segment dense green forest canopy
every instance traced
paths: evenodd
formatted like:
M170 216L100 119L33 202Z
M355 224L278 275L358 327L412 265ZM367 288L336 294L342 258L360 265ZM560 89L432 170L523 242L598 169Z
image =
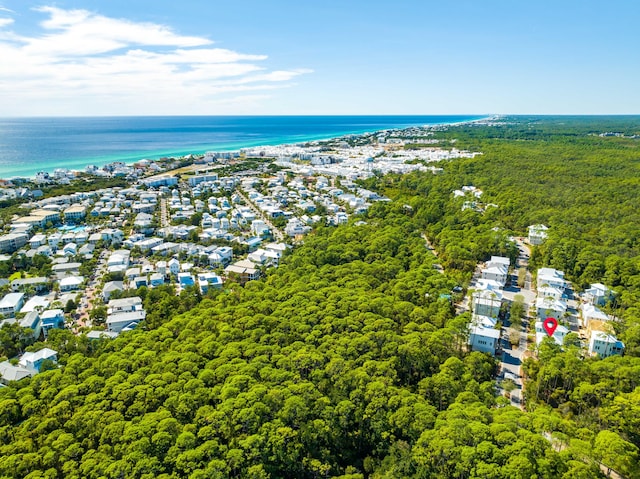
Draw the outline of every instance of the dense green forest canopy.
M564 271L579 291L594 282L602 282L617 292L612 311L626 320L616 325L630 351L640 354L640 193L640 117L505 117L501 124L493 126L466 125L435 133L435 139L455 140L454 147L483 153L472 159L457 159L446 163L444 174L436 176L424 173L378 178L366 181L368 187L380 189L397 200L411 204L417 212L415 218L425 224L427 234L436 246L445 267L471 272L479 261L510 247L495 244L494 230L526 237L528 225L543 223L549 227L549 239L533 250L531 269L547 265ZM461 211L461 205L469 198L454 198L452 192L464 185L474 185L482 190L481 203L493 205L480 214L472 209ZM619 133L625 136L599 136L606 133Z
M637 477L640 421L640 345L633 339L636 250L636 233L638 139L589 135L614 130L607 119L583 124L570 119L517 119L502 126L458 127L436 134L443 139L457 138L456 146L482 152L483 156L446 162L443 175L420 173L371 179L366 185L392 197L392 203L376 203L366 215L338 228L320 227L263 279L243 286L233 285L211 298L179 297L149 290L144 302L160 305L141 328L111 341L90 342L67 331L52 331L48 346L59 351L61 367L0 389L0 477L138 478L294 478L602 478L601 463L630 478ZM583 360L577 347L558 348L545 344L537 361L527 362L526 413L495 397L495 359L466 349L468 314L457 316L449 298L455 286L464 285L476 263L492 254L516 255L508 236L540 221L551 227L549 241L534 252L535 265L549 264L563 269L579 284L600 279L620 290L623 319L619 327L629 345L626 357ZM461 209L463 200L452 196L452 191L470 183L485 191L480 201L497 205L482 212ZM424 232L437 247L439 259L426 249ZM636 122L623 131L629 135L639 128ZM444 274L433 266L438 261L446 267ZM603 278L597 274L597 260L602 262Z

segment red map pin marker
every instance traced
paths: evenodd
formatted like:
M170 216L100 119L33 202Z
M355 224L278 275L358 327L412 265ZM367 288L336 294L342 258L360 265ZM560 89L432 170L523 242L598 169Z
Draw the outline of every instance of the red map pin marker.
M558 321L555 318L551 317L547 317L543 323L543 326L549 337L553 336L554 333L558 325Z

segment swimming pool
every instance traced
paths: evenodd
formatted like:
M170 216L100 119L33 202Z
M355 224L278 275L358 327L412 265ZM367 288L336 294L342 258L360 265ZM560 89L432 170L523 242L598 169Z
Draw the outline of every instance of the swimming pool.
M87 227L85 226L65 225L58 227L58 230L65 232L70 232L75 233L85 231Z

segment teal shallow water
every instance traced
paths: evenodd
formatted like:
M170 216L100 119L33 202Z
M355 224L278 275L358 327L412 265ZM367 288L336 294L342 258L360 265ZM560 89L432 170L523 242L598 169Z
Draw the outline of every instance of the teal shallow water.
M230 151L252 146L297 143L380 130L413 126L456 123L481 119L479 115L458 115L454 116L291 116L263 117L254 116L234 117L101 117L79 118L0 118L0 177L33 176L39 171L52 171L57 168L82 169L90 164L102 165L115 161L134 162L144 158L154 159L166 156L177 156L208 151Z

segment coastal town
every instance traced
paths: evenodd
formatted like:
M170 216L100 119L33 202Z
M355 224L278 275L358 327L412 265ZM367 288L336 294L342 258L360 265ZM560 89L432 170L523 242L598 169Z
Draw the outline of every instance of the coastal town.
M367 211L374 202L391 200L361 186L360 180L389 173L401 174L416 170L443 174L439 161L480 155L455 148L455 141L444 144L433 138L434 127L415 127L292 145L252 147L232 152L208 152L203 155L91 166L81 173L64 169L3 181L0 199L13 207L11 216L5 215L0 243L0 266L6 275L1 280L0 312L3 318L0 326L44 342L53 329L67 329L93 340L112 338L137 328L148 317L143 298L147 290L160 288L178 296L187 291L204 297L226 288L231 281L243 285L266 274L280 259L318 225L338 226ZM623 353L624 345L616 339L607 323L613 319L598 308L614 297L608 287L597 283L577 298L561 272L547 268L537 271L535 283L527 269L528 249L545 241L547 226L531 225L528 238L513 238L521 253L514 265L509 258L495 256L479 267L458 312L470 310L469 347L502 358L503 379L513 380L517 388L522 388L520 367L523 357L544 340L543 320L552 316L560 323L550 336L561 347L568 333L575 332L588 355L606 356ZM26 352L0 363L1 383L35 375L47 359L55 364L57 352L46 347L36 353ZM451 194L460 200L462 208L482 212L497 205L482 202L482 190L470 185L462 185ZM121 179L122 185L58 195L47 194L56 187L78 185L79 178L87 185L95 185L105 179ZM514 402L519 402L517 389L511 396Z

